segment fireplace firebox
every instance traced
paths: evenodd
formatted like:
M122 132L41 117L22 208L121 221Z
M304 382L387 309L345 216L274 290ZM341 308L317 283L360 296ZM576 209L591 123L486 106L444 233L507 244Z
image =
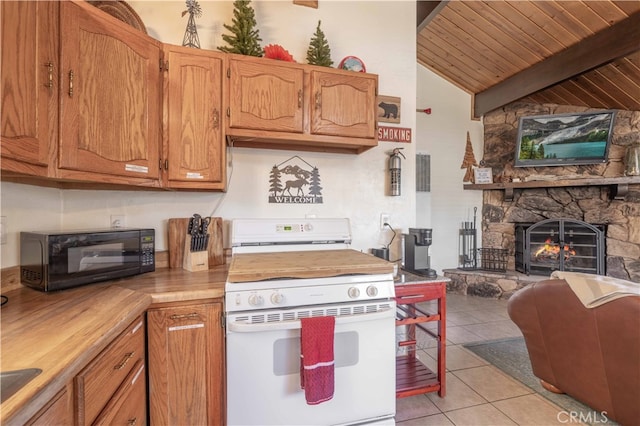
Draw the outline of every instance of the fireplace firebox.
M591 224L582 221L570 219L549 219L534 223L520 223L515 226L515 267L517 271L535 275L548 275L555 270L580 272L605 275L605 226Z

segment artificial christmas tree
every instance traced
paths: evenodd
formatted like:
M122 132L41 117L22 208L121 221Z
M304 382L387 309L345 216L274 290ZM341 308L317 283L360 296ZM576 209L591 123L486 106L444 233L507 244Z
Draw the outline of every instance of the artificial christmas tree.
M462 182L469 182L474 183L475 179L473 170L473 166L477 166L478 165L473 152L473 148L471 143L470 138L469 132L467 132L467 138L464 157L462 164L460 168L462 169L466 168L467 169L464 177Z
M314 35L311 39L307 54L307 61L309 64L330 67L333 63L331 56L330 48L323 32L320 28L321 21L318 21L317 29Z
M263 56L263 50L259 43L261 39L259 36L259 31L256 27L255 13L250 4L251 0L236 0L234 3L234 17L232 20L233 25L223 24L224 28L231 31L232 35L224 34L222 36L223 40L229 44L229 46L221 46L217 49L227 53L234 53L259 57Z

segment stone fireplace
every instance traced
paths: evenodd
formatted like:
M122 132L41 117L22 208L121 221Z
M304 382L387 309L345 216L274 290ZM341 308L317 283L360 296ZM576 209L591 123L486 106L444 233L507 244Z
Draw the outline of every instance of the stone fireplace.
M617 111L608 163L599 165L588 165L514 168L515 146L519 117L525 115L555 114L586 111L587 108L563 106L552 104L528 104L516 102L484 115L484 142L483 165L492 169L495 184L486 189L480 184L467 189L483 190L482 221L482 247L507 249L507 272L503 274L453 270L444 271L452 280L450 291L496 297L506 297L530 282L540 280L542 276L529 275L516 271L516 230L524 224L531 224L550 219L580 221L595 225L603 231L603 274L640 283L640 178L624 178L623 160L627 147L640 139L640 111ZM626 180L623 186L615 184L622 179Z

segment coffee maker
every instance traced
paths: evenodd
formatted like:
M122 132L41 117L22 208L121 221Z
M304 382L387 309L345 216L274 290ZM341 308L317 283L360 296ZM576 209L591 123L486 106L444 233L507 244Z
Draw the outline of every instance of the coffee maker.
M430 264L429 247L432 243L432 229L416 228L409 228L409 234L403 234L404 243L403 244L403 269L418 275L425 276L429 278L437 278L436 270L430 268Z

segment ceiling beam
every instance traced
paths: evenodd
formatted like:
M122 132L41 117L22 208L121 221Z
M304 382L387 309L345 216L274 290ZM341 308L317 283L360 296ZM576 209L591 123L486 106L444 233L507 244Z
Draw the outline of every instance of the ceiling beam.
M638 39L640 35L640 13L635 13L627 18L585 39L542 61L475 95L473 116L480 117L486 113L523 97L527 96L620 58L640 50Z
M424 1L420 0L416 1L417 19L417 32L419 33L441 10L447 4L449 0L435 1Z

